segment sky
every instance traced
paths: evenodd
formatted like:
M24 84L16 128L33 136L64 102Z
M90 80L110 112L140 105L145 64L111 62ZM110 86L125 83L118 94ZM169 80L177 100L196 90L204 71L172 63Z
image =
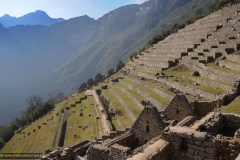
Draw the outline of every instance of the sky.
M61 18L68 19L84 15L87 15L95 19L99 18L110 11L122 6L130 4L140 4L146 1L147 0L0 0L0 17L6 14L8 14L11 16L15 17L19 17L31 12L35 12L37 10L41 10L46 12L50 17L54 18L58 18L63 17Z

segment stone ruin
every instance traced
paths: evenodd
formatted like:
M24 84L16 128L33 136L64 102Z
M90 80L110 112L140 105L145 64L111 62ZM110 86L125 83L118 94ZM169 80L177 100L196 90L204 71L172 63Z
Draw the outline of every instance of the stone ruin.
M115 71L117 72L122 69L125 65L121 60L117 63Z
M177 95L163 112L158 112L157 108L151 105L145 106L137 119L131 129L114 134L112 132L101 139L94 141L84 141L66 149L58 152L57 156L63 159L69 160L75 156L80 156L90 160L126 160L124 159L133 160L145 159L150 160L173 160L177 159L196 160L212 159L233 160L237 158L240 152L240 115L232 114L226 114L215 112L209 112L206 116L199 119L200 116L194 112L184 95ZM50 159L50 153L49 156L45 156L44 159Z

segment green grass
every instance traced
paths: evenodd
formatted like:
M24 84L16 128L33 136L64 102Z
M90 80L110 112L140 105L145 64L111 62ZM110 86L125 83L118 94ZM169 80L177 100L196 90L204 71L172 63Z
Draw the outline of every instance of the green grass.
M167 73L172 74L170 73L175 74L180 76L191 77L192 77L190 74L192 72L186 71L188 72L176 71L166 70ZM196 78L209 81L214 82L220 83L228 86L233 87L233 84L228 83L217 80L213 80L205 77L199 76L198 77L194 77L195 78Z
M239 96L227 106L221 108L221 112L226 113L231 113L240 114L240 96Z
M151 86L152 87L153 87L161 91L174 97L176 94L172 92L169 92L166 88L162 88L161 85L160 87L158 83L157 80L155 84L154 81L156 80L149 81L151 80L143 80L141 81ZM133 79L137 79L136 80L138 79L136 78L137 76L136 77L131 75L127 75Z
M136 72L139 72L151 75L155 75L155 72L152 72L139 69L136 69Z
M137 117L139 117L137 116L141 113L141 109L136 105L134 101L125 94L122 92L117 88L112 85L111 86L111 87L124 101L127 105L130 111Z
M144 96L143 98L143 96L139 94L135 91L134 90L127 87L123 84L122 83L118 83L119 86L127 91L133 96L140 102L142 100L146 100Z
M37 120L23 130L22 134L16 133L12 138L5 146L1 151L1 153L19 153L23 152L28 153L45 153L46 148L47 149L51 149L52 147L53 142L59 118L60 115L56 117L56 113L62 114L64 113L60 113L61 110L64 103L65 105L66 101L64 101L59 104L57 104L54 110L38 120ZM32 129L36 129L36 133L33 133ZM47 121L47 119L51 119L52 117L53 115L53 120ZM47 126L41 124L43 123L47 123ZM28 137L28 132L32 133ZM41 129L38 129L38 126L41 126ZM25 133L24 135L23 133L24 131ZM25 138L24 137L25 134Z
M133 123L132 119L130 118L126 112L124 107L122 105L115 97L110 91L106 90L104 90L105 94L109 97L114 107L116 112L117 112L118 116L118 117L121 121L125 127L131 127Z
M77 104L76 107L73 107L71 108L69 113L70 113L68 120L66 136L64 146L74 145L73 144L77 142L75 141L80 141L80 138L75 139L73 135L76 134L79 136L79 135L82 131L82 129L77 126L82 125L83 121L82 117L80 115L81 104Z
M230 69L219 66L211 63L210 65L210 62L207 66L211 68L219 70L224 72L236 74L240 74L240 71Z
M240 62L234 61L227 59L226 60L222 60L224 61L236 64L238 64L239 66Z
M222 94L226 92L224 89L220 88L216 88L212 86L204 85L205 84L194 85L195 82L191 80L186 79L182 79L174 77L168 77L168 80L175 81L173 80L178 80L178 84L179 83L182 85L188 86L192 88L196 88L204 91L218 95Z
M147 93L154 99L162 104L166 106L171 102L167 100L161 97L161 96L154 92L152 90L145 87L141 85L135 83L131 81L124 79L125 82L134 86L143 91Z

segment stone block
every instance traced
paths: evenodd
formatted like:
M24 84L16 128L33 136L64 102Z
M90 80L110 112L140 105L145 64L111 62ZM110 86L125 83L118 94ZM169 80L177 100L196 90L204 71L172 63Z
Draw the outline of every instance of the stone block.
M208 153L212 154L214 150L215 149L207 147L206 149L206 153Z
M198 151L199 151L201 147L194 145L188 144L188 148Z
M195 145L201 146L203 144L201 142L197 141L195 141Z
M213 147L213 142L211 141L204 141L204 145L207 147Z
M210 154L203 152L199 152L199 156L207 158L213 158L213 156L214 155Z
M204 160L204 158L199 156L193 156L193 159L196 160Z
M200 135L194 135L193 138L195 141L204 141L206 139L206 135L204 134Z
M193 154L194 152L194 150L189 148L188 151L188 153Z

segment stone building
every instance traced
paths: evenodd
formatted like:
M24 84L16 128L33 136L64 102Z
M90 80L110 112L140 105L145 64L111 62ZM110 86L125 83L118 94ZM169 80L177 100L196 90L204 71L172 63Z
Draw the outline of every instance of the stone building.
M95 82L98 82L102 80L102 76L99 72L95 77Z
M117 63L115 71L117 72L122 69L125 65L121 60Z
M90 78L89 80L88 78L87 85L90 86L94 85L94 82L92 78Z
M87 87L87 85L84 81L84 83L82 83L78 89L79 92L85 91Z
M109 69L108 73L107 74L108 77L114 74L115 73L114 69Z
M171 120L175 119L174 120L180 121L186 117L189 116L195 116L195 115L185 95L181 95L179 94L177 95L176 95L166 109L164 110L163 115L165 115L167 119Z
M238 156L240 152L240 115L232 114L223 114L215 112L211 112L199 120L195 121L197 117L193 111L184 95L177 95L168 106L161 114L156 107L149 105L145 106L137 119L131 129L127 129L126 131L110 132L109 135L104 135L102 140L94 141L84 141L69 148L70 154L67 152L58 154L64 159L69 160L77 155L85 158L89 160L140 160L174 160L178 159L187 160L200 160L209 159L235 160ZM180 116L177 114L183 114ZM69 155L64 157L63 155Z
M156 107L149 105L150 106L146 106L141 113L138 118L133 125L130 131L131 132L133 133L136 147L137 146L140 146L146 143L155 137L156 137L161 134L161 133L166 126L165 125Z

